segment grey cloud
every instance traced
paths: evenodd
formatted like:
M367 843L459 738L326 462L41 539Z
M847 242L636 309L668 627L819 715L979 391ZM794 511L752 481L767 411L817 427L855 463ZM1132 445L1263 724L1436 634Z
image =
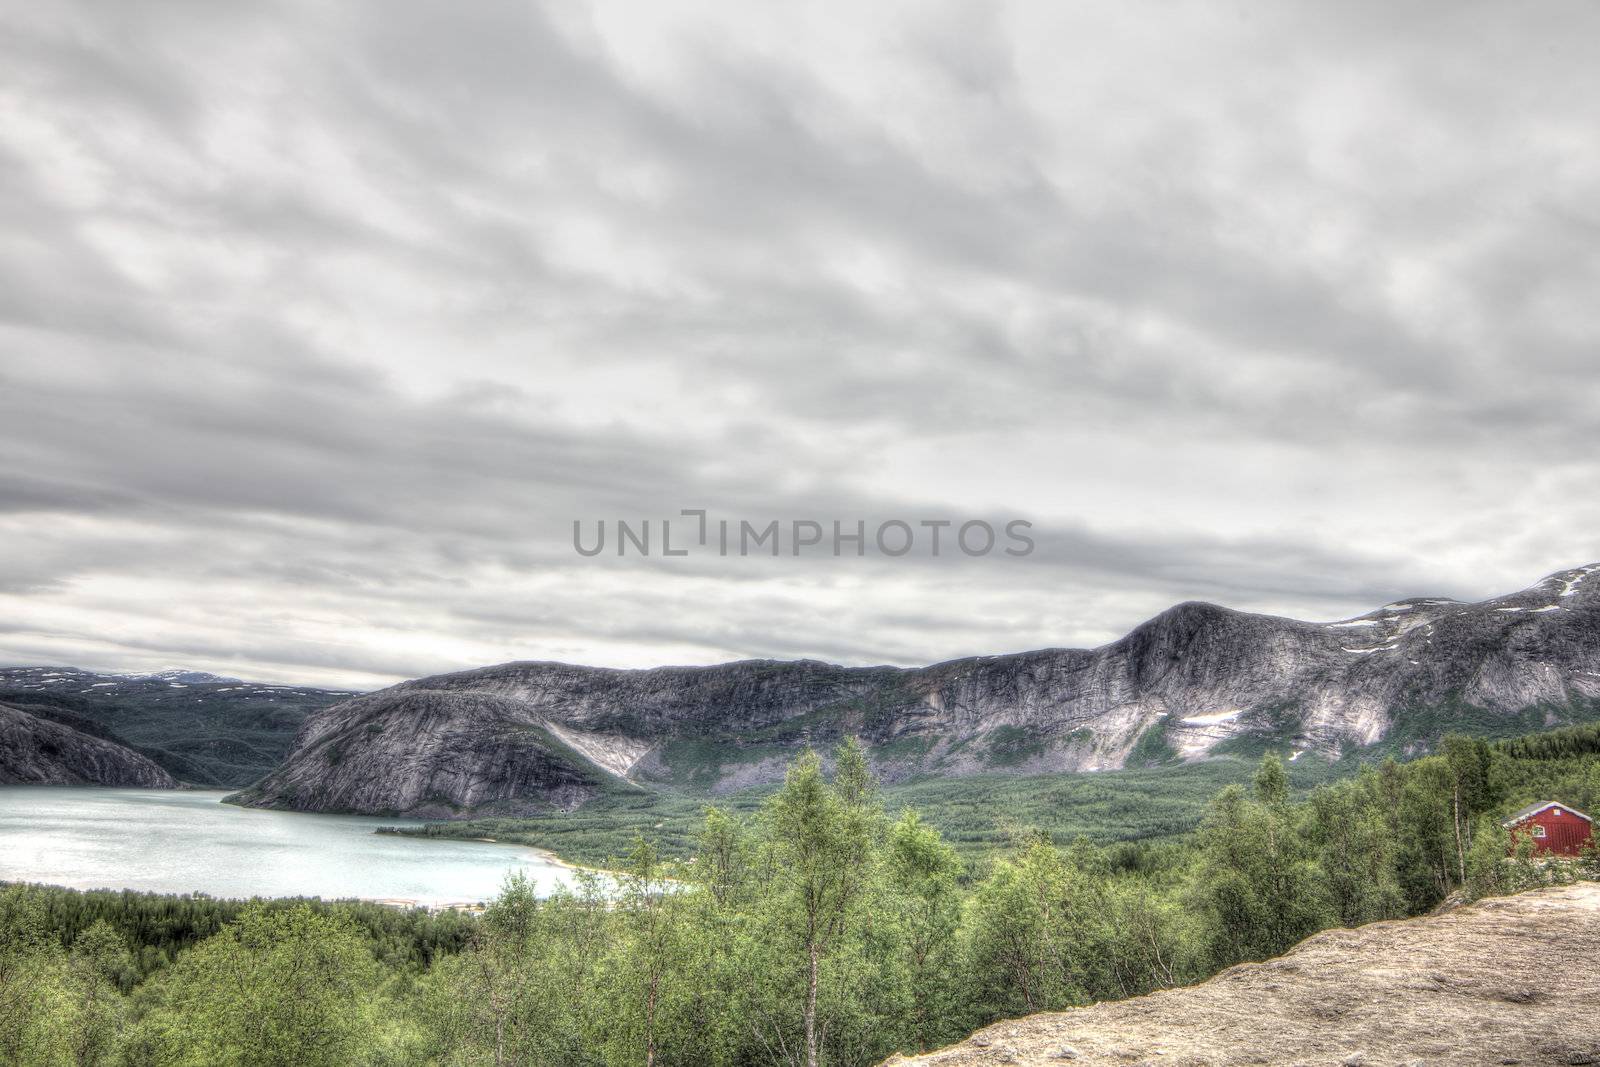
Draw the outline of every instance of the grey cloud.
M798 27L774 50L742 12L666 15L677 34L651 43L679 72L653 70L595 7L281 4L13 5L0 12L0 89L13 108L0 148L0 599L20 634L0 655L255 663L274 675L378 680L486 658L567 654L627 664L765 654L897 662L1107 639L1180 598L1332 618L1407 594L1489 595L1592 556L1597 395L1591 368L1600 157L1585 106L1600 82L1577 45L1596 29L1592 9L1560 6L1536 21L1494 5L1425 5L1419 22L1376 4L1178 9L1162 33L1125 11L1040 4L843 15L841 39ZM567 542L571 519L661 517L694 505L739 518L1033 517L1040 545L1030 560L575 560Z

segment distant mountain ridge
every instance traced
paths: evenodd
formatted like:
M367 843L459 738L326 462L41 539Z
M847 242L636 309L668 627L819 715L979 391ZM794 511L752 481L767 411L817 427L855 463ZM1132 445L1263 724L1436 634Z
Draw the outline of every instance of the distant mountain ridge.
M101 727L145 755L177 779L200 786L235 788L252 783L281 763L290 752L297 730L311 713L354 696L352 691L252 683L209 673L178 668L143 674L103 674L67 667L0 667L0 701L37 708L52 708Z
M154 672L117 674L106 676L134 681L141 680L155 680L183 684L218 684L241 685L247 684L240 679L228 676L221 676L207 672L190 670L181 668L172 668Z
M1316 624L1194 602L1176 605L1114 642L1093 650L1054 649L955 660L922 668L849 668L813 661L745 661L714 666L619 670L540 662L513 663L410 681L325 708L306 719L287 762L235 799L259 806L450 817L569 807L603 790L654 787L715 792L776 780L796 750L850 733L862 736L880 773L888 777L1096 770L1283 749L1291 757L1331 758L1375 746L1414 752L1454 727L1496 736L1600 717L1600 564L1559 572L1524 591L1471 605L1435 596L1401 600L1355 618Z

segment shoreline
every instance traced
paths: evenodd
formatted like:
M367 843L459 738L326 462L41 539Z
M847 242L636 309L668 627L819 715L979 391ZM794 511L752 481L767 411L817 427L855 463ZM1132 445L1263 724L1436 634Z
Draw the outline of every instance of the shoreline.
M578 864L565 859L553 851L543 847L512 841L507 841L492 837L475 837L473 838L442 838L446 840L455 840L474 841L524 849L533 853L550 866L572 871L599 874L611 874L615 872ZM402 834L398 836L423 836Z
M521 849L534 853L542 861L554 867L573 872L590 874L605 877L616 877L620 873L613 869L582 864L567 859L546 847L519 841L480 835L471 836L434 833L425 832L428 826L450 824L433 822L416 827L382 826L372 829L374 834L427 839L494 844Z

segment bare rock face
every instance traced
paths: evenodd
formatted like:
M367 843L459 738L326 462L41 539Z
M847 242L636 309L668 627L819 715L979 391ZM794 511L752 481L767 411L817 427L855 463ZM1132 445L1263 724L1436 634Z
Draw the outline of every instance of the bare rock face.
M514 815L534 810L572 806L598 791L607 775L564 746L531 707L484 692L401 689L347 701L338 716L321 716L302 730L293 759L256 786L230 798L241 804L326 812L353 812L448 819L469 813Z
M998 1023L945 1050L918 1057L892 1057L887 1063L904 1067L987 1067L994 1064L1051 1065L1065 1062L1090 1067L1144 1063L1189 1067L1235 1064L1456 1065L1600 1063L1600 993L1593 962L1600 950L1600 884L1584 883L1489 900L1442 915L1318 933L1278 959L1234 967L1199 985L1127 1000Z
M1411 599L1336 623L1310 623L1188 602L1167 610L1118 641L1095 650L1054 649L951 661L923 668L849 668L813 661L748 661L715 666L626 671L537 662L508 664L413 681L329 707L305 721L288 762L241 797L248 803L308 809L456 815L570 805L601 788L653 782L714 792L777 779L797 749L854 733L864 739L882 776L1099 770L1277 748L1322 759L1381 743L1400 753L1425 747L1451 728L1512 734L1600 715L1600 564L1556 574L1524 592L1472 605L1439 598Z
M148 758L110 739L98 737L16 706L0 704L0 784L94 785L151 788L177 788L178 782Z

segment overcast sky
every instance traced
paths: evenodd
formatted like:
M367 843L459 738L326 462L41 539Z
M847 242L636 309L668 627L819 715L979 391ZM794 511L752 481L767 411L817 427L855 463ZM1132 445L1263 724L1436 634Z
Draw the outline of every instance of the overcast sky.
M268 680L359 686L523 657L632 667L768 656L912 664L969 654L1101 643L1185 598L1312 619L1344 618L1404 595L1488 597L1600 557L1600 135L1600 8L1590 2L898 4L24 2L0 3L0 661L132 670L181 665ZM1029 519L1038 547L1030 557L578 557L571 522L670 517L684 507L738 520Z

